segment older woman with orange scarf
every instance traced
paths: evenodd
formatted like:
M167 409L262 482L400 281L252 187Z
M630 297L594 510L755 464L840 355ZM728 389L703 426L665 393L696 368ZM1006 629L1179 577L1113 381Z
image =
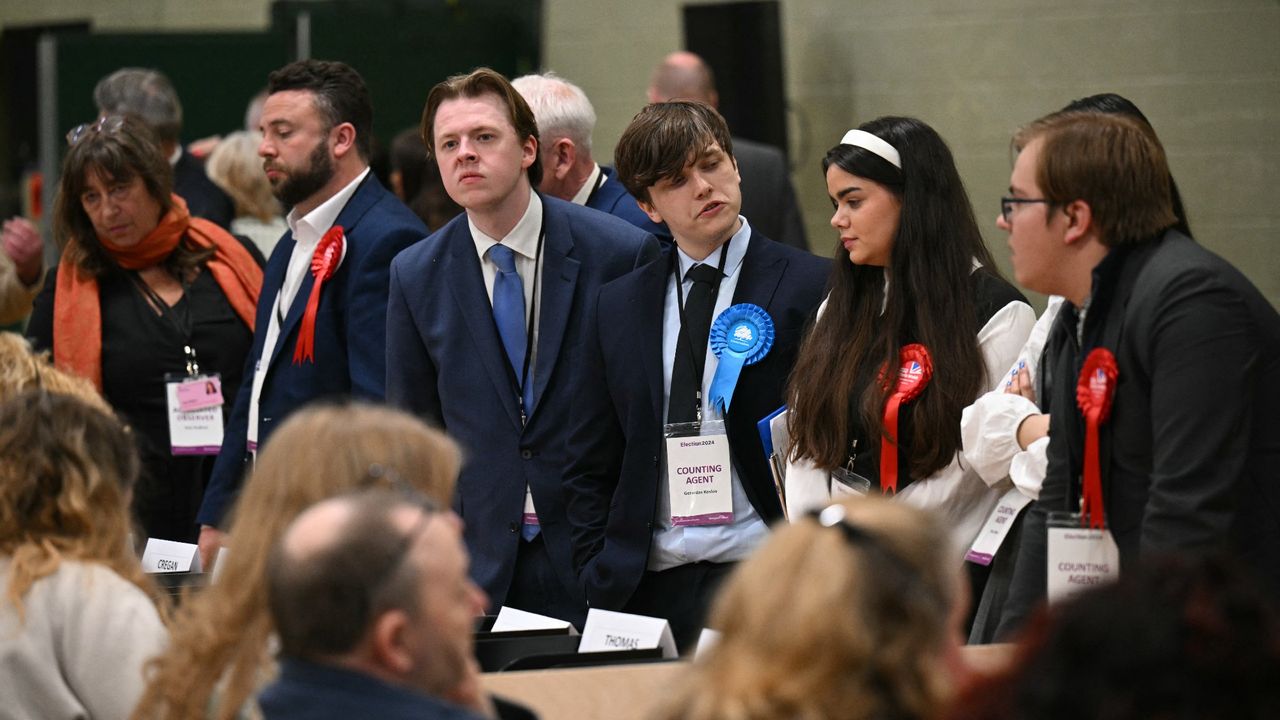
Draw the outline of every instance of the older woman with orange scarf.
M55 366L91 380L133 429L143 460L143 472L133 494L133 512L146 536L194 543L199 532L195 519L222 430L221 398L235 398L252 338L257 300L262 281L262 255L247 241L238 239L212 223L190 216L185 201L172 193L172 171L154 138L138 120L123 116L106 116L69 132L53 228L63 254L35 302L27 332L37 349L52 349Z

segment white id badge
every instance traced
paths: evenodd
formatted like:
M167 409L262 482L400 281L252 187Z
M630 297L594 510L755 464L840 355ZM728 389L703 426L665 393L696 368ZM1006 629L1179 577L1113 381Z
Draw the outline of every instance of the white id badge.
M723 421L711 421L669 424L664 427L672 527L728 524L733 521L733 503L729 445Z
M830 475L831 479L830 494L833 501L851 497L860 497L868 495L871 489L871 481L848 468L840 467L834 469Z
M221 403L183 412L181 398L183 386L198 384L202 389L206 381L204 377L195 378L183 376L178 379L166 379L166 390L171 452L174 456L191 455L217 455L221 448L223 437L223 415ZM217 392L220 398L220 381Z
M990 565L1020 513L1032 500L1015 487L1005 493L993 509L971 547L966 554L965 560L984 566Z
M1050 513L1047 530L1048 534L1047 598L1050 604L1055 604L1083 590L1113 582L1119 578L1120 561L1118 548L1108 529L1093 529L1082 527L1079 513Z
M524 505L522 513L522 522L526 525L540 525L534 504L530 488L526 485L526 491Z
M256 453L258 442L259 400L265 376L261 368L262 362L261 357L255 364L249 411L247 421L247 440L246 447L249 452Z

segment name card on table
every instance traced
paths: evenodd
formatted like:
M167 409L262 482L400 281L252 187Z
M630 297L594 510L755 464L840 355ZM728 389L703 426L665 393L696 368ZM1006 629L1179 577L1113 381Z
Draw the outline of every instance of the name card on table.
M145 573L201 572L201 564L197 545L193 544L150 538L145 547L142 558L143 569Z
M678 655L673 636L668 622L663 619L591 608L588 614L578 652L622 651L661 648L664 658L673 659Z
M553 630L568 629L572 632L577 632L570 622L509 607L503 606L499 611L490 632L502 632L540 630Z

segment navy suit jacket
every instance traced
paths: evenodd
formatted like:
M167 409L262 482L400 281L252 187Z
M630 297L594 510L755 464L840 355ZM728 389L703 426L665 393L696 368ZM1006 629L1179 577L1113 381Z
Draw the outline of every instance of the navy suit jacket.
M672 269L669 247L662 258L604 287L583 343L579 382L584 391L577 394L568 451L572 461L565 478L566 503L573 534L574 558L590 605L620 611L630 598L646 569L658 496L663 437L663 304ZM756 425L758 421L780 407L802 335L824 296L831 261L770 241L753 230L732 302L757 304L771 316L776 330L775 344L764 360L743 368L725 421L733 461L750 503L767 524L783 515Z
M564 587L576 596L578 586L571 566L568 530L564 518L561 478L566 461L564 450L572 396L585 390L571 368L589 303L603 284L656 257L659 245L653 237L618 219L546 196L542 198L545 233L533 408L522 428L512 370L497 332L475 245L465 215L459 216L424 241L405 251L393 262L387 320L387 399L445 429L463 447L465 455L454 504L464 521L473 577L497 607L503 603L511 583L518 547L526 484L531 488L547 550Z
M274 354L269 360L259 400L259 445L266 443L275 427L298 408L318 398L351 396L381 402L385 395L385 331L389 265L396 254L428 234L423 223L369 173L336 218L335 225L343 227L347 242L345 258L333 276L322 286L315 327L314 361L296 364L292 361L301 319L315 280L307 273L285 317ZM289 231L276 246L264 272L264 282L257 309L254 340L246 362L244 378L233 408L198 519L201 524L220 526L240 487L248 456L246 448L248 416L254 368L261 357L268 327L295 243Z
M615 172L612 168L601 168L605 178L599 187L588 198L586 206L618 217L660 238L670 240L671 234L665 223L654 223L638 205L636 200L614 176Z

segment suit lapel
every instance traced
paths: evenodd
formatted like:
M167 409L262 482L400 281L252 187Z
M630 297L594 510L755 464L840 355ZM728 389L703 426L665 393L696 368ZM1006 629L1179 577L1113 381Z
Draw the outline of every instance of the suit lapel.
M664 384L663 341L664 305L667 285L670 275L673 249L673 245L664 245L660 259L645 266L637 279L639 284L635 296L635 307L647 309L633 315L636 321L644 373L650 392L655 424L660 424L665 414L662 404Z
M732 302L736 304L741 303L751 303L769 311L772 300L787 266L787 260L774 247L753 232L740 271L740 275Z
M360 220L385 191L378 182L371 171L358 186L335 220L334 225L342 227L344 234L348 239L357 232L357 227ZM287 338L291 335L305 313L305 309L315 283L315 277L308 268L281 324L276 348L283 347ZM279 288L283 283L288 264L287 258L281 275L275 287ZM274 366L282 353L278 352L273 355L269 367ZM343 272L347 260L345 258L336 272ZM332 277L326 284L331 288L334 282ZM293 250L291 246L289 256L291 257ZM276 312L273 304L272 312Z
M448 278L449 287L457 306L457 310L470 334L480 362L494 386L509 419L518 431L522 429L519 414L519 409L512 383L514 375L500 340L493 318L492 305L485 287L480 263L467 222L464 218L453 223L448 239L449 251L446 256L447 268L441 277Z
M541 399L558 361L571 311L581 262L572 257L573 245L570 231L565 219L555 207L543 202L545 236L541 271L536 365L534 375L533 407L529 412L530 418L541 403Z

